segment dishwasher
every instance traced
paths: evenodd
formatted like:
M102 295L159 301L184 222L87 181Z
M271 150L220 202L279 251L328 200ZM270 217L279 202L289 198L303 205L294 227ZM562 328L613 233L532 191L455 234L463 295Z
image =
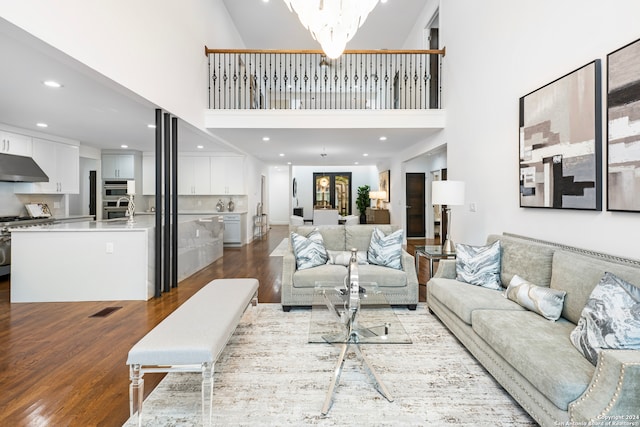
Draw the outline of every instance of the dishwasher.
M224 245L231 246L241 246L242 241L241 238L241 214L227 214L223 215L224 223L224 228L223 241Z

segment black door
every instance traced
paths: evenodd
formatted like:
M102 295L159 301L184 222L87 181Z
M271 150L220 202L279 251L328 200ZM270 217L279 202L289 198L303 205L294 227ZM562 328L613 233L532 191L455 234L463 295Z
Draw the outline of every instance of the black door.
M406 208L407 228L407 237L426 237L425 200L425 173L406 173L406 196L407 204Z

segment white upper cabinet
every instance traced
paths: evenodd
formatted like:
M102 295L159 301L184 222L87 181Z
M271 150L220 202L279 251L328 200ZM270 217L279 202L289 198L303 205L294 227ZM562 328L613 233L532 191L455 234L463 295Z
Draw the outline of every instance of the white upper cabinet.
M32 149L32 157L49 178L49 182L23 183L17 183L15 187L15 193L44 194L79 194L79 147L72 145L45 140L37 138L33 138Z
M179 156L178 161L178 195L210 195L210 162L209 157L195 156Z
M133 154L102 154L102 179L124 179L131 180L135 179L135 158Z
M31 157L32 155L32 138L27 136L6 132L0 130L0 153L8 154Z
M245 194L244 183L244 157L240 156L221 156L219 157L211 157L211 193L217 195L241 195Z

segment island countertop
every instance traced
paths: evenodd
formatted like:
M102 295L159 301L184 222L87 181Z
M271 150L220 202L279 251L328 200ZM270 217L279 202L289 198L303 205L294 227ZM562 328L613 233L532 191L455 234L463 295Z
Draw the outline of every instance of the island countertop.
M37 232L68 231L104 231L108 232L117 231L137 231L153 229L155 226L155 217L147 215L136 216L133 224L129 224L127 219L121 218L98 221L66 222L21 228L16 228L12 232ZM193 215L183 217L179 215L178 218L179 223L194 221ZM214 220L217 215L207 215L203 214L201 220Z

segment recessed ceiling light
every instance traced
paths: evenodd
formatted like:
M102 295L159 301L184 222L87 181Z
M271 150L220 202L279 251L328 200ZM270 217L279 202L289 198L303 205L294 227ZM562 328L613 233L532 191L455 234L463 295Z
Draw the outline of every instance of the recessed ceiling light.
M354 161L354 165L358 165L360 163L356 161L355 163Z
M59 88L63 86L59 83L55 81L51 80L47 80L42 83L48 87L55 88Z
M363 156L364 157L368 157L368 153L364 153Z
M386 141L387 139L387 137L386 136L383 136L379 137L379 140L382 141Z
M127 146L129 145L123 144L122 143L121 148L125 149L129 147Z
M263 141L265 142L270 141L270 137L266 136L262 138L262 142Z
M289 161L288 163L287 161L287 165L291 165L293 163Z
M203 149L205 147L202 145L197 145L198 150L199 149Z
M151 129L155 129L156 127L156 125L154 124L148 124L147 127Z
M284 153L280 153L279 155L280 157L284 157L286 155Z
M46 128L49 126L45 123L37 123L36 126L42 128Z

